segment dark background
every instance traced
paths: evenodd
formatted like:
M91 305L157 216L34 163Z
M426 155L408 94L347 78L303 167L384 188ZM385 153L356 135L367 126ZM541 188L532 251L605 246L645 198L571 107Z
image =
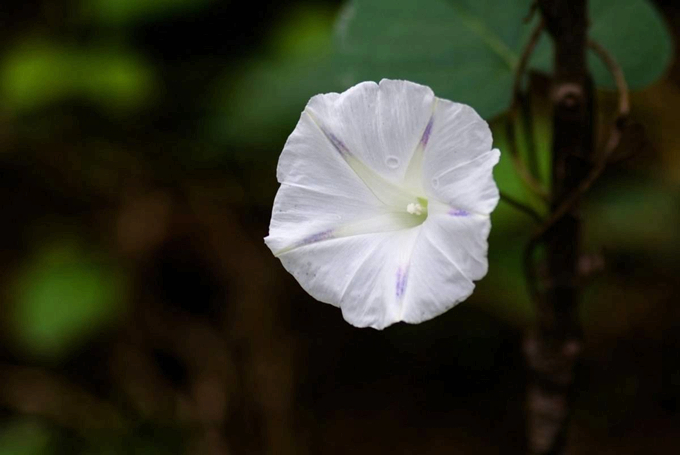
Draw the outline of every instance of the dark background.
M443 316L418 326L398 325L381 332L348 326L337 309L309 298L263 244L275 191L275 161L309 96L338 89L319 65L332 51L332 26L342 2L175 0L3 0L0 13L0 454L170 454L521 453L524 447L523 398L526 377L520 343L533 318L521 272L521 246L530 233L531 222L502 203L495 215L490 244L490 272L470 299ZM578 454L667 454L680 447L680 279L680 71L676 63L663 80L632 97L632 117L646 129L633 154L610 168L585 203L587 263L596 271L588 282L581 312L587 344L578 371L571 441ZM677 41L680 30L680 6L672 0L657 1ZM610 110L614 95L601 93L600 106Z

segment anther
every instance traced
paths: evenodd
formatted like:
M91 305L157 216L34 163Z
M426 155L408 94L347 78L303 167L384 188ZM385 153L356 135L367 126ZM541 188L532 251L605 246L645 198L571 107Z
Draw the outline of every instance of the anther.
M416 216L422 215L423 211L423 207L418 203L409 203L406 209L408 213L414 215L418 215Z

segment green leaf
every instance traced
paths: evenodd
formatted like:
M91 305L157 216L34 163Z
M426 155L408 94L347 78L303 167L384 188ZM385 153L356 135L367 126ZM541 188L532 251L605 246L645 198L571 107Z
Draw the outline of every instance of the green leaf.
M11 317L14 339L28 354L46 358L58 358L93 334L117 316L123 309L125 289L125 281L116 269L106 262L95 259L93 255L72 242L61 242L45 246L20 272L14 284L14 304Z
M337 46L343 58L342 83L349 85L365 80L379 80L383 78L405 79L429 85L438 96L472 105L484 118L494 117L509 107L514 74L522 51L534 25L524 23L523 19L529 11L530 0L500 2L495 0L355 0L349 4L338 23ZM625 0L619 1L591 0L592 36L609 50L621 64L633 87L639 88L656 80L668 66L672 53L671 38L659 15L647 0ZM550 70L552 58L548 40L545 36L533 62L536 68ZM610 88L611 80L601 63L590 59L597 84Z
M591 22L590 29L590 37L606 48L614 57L622 69L629 87L634 90L641 89L651 84L660 78L670 65L674 53L672 37L661 15L648 0L589 0L589 10ZM615 84L607 68L591 50L589 57L589 64L596 84L602 88L615 89ZM552 64L552 45L547 37L543 35L532 60L532 67L549 72Z
M346 69L343 73L344 83L353 84L363 80L378 80L385 78L410 80L430 86L438 96L472 105L485 119L503 111L509 104L514 71L525 35L531 31L522 25L522 19L527 10L520 5L529 2L500 2L493 0L424 0L420 1L400 0L356 0L347 7L340 19L338 27L338 46Z

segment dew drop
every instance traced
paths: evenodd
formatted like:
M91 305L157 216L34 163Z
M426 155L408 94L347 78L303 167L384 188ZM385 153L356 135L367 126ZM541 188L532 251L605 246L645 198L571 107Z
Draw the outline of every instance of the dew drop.
M440 183L438 178L434 177L431 182L432 183L432 187L436 189L437 188L438 188Z
M394 169L398 168L400 164L400 161L398 157L394 156L388 156L385 161L386 164L389 168Z

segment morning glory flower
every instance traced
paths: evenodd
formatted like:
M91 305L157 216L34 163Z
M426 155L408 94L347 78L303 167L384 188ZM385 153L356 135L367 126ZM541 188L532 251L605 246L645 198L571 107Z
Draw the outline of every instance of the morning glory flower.
M275 198L267 245L305 290L317 300L340 307L345 320L355 326L382 329L396 322L419 323L439 315L470 296L476 284L487 272L487 241L491 225L489 216L499 201L499 193L491 172L499 160L500 152L492 147L492 138L488 125L471 107L435 97L430 88L407 81L383 80L379 83L363 82L343 92L315 95L307 104L296 127L286 142L278 164L277 178L281 185Z

